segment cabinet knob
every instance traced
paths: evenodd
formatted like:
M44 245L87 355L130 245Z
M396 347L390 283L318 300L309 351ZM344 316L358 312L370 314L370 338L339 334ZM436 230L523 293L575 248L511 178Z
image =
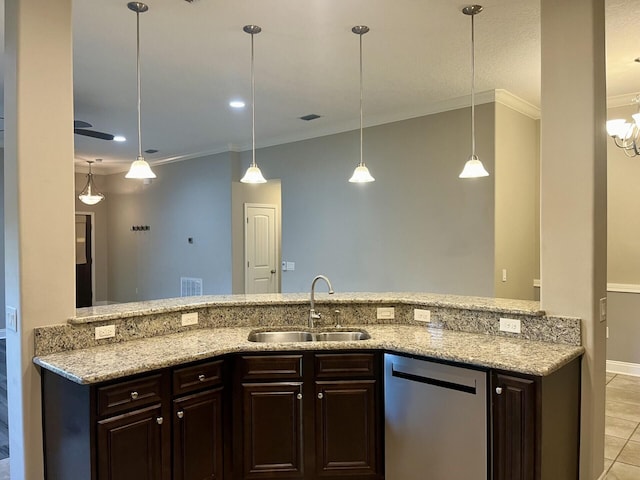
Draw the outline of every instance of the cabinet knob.
M163 417L158 417L157 416L156 421L158 425L162 425L163 423Z
M496 387L495 392L496 390L496 394L501 395L503 390L502 391L502 387Z
M297 399L300 400L302 400L303 396L302 393L298 393L297 395Z
M184 410L183 412L182 410L177 412L177 416L180 420L181 419L184 417Z
M318 399L322 399L323 397L323 393L321 392L319 392L317 396L318 396Z
M132 391L130 394L132 400L134 400L138 399L139 395L137 391Z
M201 374L198 376L198 380L201 382L205 381L206 378L204 374Z

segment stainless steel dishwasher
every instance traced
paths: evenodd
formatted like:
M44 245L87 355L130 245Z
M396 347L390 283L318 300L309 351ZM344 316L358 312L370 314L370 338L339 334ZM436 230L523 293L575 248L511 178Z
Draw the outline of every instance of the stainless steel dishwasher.
M385 480L488 480L487 424L487 372L391 354L385 354Z

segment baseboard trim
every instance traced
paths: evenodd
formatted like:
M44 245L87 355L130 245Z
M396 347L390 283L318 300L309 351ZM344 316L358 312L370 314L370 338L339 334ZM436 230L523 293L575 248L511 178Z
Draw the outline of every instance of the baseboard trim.
M612 373L629 375L636 376L640 376L640 364L609 360L606 360L606 371Z

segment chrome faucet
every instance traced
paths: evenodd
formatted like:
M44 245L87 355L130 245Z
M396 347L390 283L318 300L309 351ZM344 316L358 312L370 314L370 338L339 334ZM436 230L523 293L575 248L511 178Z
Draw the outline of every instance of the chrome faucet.
M317 275L313 280L311 285L310 302L310 310L308 324L308 328L314 328L314 321L321 318L321 314L315 312L315 299L314 295L315 287L316 282L321 279L325 281L329 289L328 293L333 295L334 291L330 281L326 276L322 275Z

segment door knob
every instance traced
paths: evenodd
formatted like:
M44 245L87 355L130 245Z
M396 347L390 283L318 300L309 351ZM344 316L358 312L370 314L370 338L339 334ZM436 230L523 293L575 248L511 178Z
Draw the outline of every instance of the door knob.
M500 387L496 387L495 392L496 390L496 394L501 395L502 393L502 388Z
M276 272L275 268L274 270L273 268L270 272L271 274L275 274Z
M300 400L302 400L303 396L302 397L302 393L298 393L297 395L297 399Z
M163 423L163 417L157 417L156 421L158 425L162 425Z
M318 394L318 399L322 399L323 398L323 394L324 393L320 392Z
M183 412L182 410L177 412L177 416L180 420L181 419L184 417L184 410Z
M136 391L132 391L130 394L132 400L136 400L139 396L138 392Z

